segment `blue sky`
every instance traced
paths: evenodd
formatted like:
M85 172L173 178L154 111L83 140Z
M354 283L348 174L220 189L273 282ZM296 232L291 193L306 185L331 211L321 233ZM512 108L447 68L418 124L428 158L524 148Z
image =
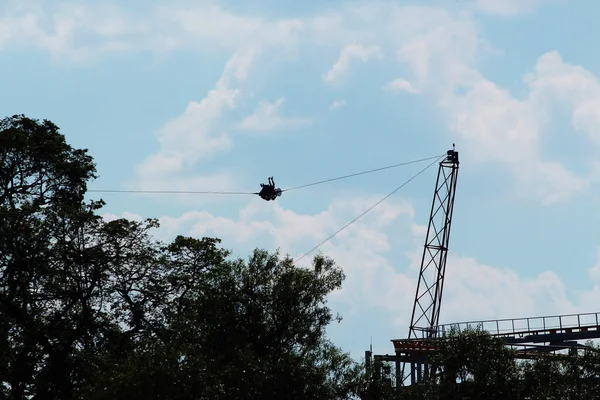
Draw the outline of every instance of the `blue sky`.
M100 178L89 187L96 189L142 189L255 191L270 175L283 188L443 153L456 143L461 163L441 322L599 311L600 289L599 183L600 177L600 59L594 50L600 3L559 0L381 1L231 1L119 2L7 1L0 8L0 115L22 114L54 121L74 146L88 148L98 164ZM236 255L245 257L254 247L277 248L298 257L416 173L424 165L414 165L284 193L275 203L244 196L89 194L106 201L105 214L135 218L159 217L163 227L156 235L165 240L176 234L218 236ZM321 248L344 268L347 278L344 290L331 296L331 307L345 319L330 330L332 340L359 358L372 337L376 352L393 353L389 339L406 336L436 172L434 167Z

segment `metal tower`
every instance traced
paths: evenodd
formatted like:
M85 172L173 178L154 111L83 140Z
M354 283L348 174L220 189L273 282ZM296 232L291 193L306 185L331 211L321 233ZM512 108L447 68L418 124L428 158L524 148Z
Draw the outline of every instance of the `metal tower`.
M429 338L436 334L432 329L438 325L441 305L446 263L456 188L459 164L458 153L454 149L454 144L453 149L448 151L445 159L440 162L424 248L419 277L409 331L409 339L418 339ZM413 371L415 367L420 369L420 366L413 365Z
M427 233L422 259L409 333L409 338L423 338L423 330L428 331L439 324L440 310L449 240L457 180L459 162L457 151L449 150L445 159L440 162Z

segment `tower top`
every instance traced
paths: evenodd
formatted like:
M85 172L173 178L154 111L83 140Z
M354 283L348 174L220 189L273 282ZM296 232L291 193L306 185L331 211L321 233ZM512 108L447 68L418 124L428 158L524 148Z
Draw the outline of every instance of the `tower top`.
M459 164L458 153L455 149L455 145L453 142L452 149L453 150L448 150L447 153L447 157L445 161L450 162L457 164Z

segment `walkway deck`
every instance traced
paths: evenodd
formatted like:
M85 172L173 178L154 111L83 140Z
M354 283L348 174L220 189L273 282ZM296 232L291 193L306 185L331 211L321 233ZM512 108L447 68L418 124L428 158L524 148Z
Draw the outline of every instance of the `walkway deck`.
M579 340L600 339L600 312L576 314L509 319L460 322L440 325L432 329L431 338L427 338L429 329L422 329L422 338L416 339L392 339L397 355L404 355L427 352L433 349L435 339L443 337L453 330L460 331L469 328L480 328L487 331L493 336L503 338L509 346L518 346L518 352L524 356L534 351L552 352L576 346Z

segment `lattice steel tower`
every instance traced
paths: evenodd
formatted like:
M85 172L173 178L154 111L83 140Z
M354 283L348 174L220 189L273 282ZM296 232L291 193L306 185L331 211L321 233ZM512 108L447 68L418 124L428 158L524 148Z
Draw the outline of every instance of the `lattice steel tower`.
M441 305L445 272L455 195L459 164L458 153L454 149L454 144L453 149L448 151L445 159L440 162L424 248L409 332L409 339L429 338L436 334L432 328L439 324L440 309Z

